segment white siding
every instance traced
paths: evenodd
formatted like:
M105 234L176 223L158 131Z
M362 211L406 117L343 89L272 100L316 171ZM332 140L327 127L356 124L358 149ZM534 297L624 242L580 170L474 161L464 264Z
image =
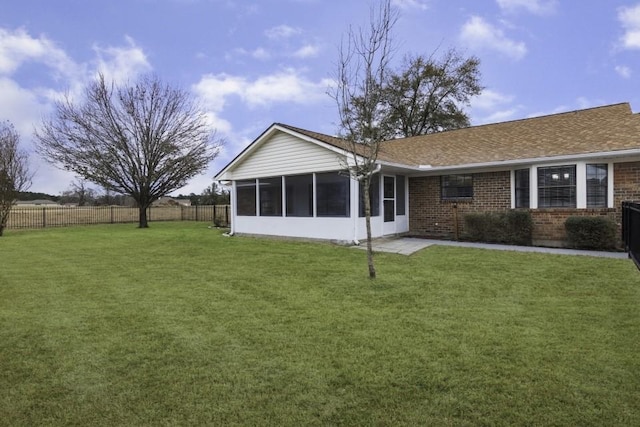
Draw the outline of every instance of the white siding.
M240 164L230 172L231 178L235 180L307 173L338 170L343 168L337 153L312 143L278 131L276 134L262 144Z

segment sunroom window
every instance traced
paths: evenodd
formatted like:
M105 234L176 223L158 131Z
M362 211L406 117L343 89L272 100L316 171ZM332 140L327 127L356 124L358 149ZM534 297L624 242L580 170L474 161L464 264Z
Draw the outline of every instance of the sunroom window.
M304 175L289 176L285 177L286 215L292 217L313 217L313 175L308 174Z
M371 177L369 192L370 196L371 214L372 217L379 216L380 212L380 177L376 174ZM365 217L364 196L364 186L361 180L359 187L359 217Z
M316 174L316 208L318 217L350 217L350 201L349 203L350 193L350 178L346 175L342 175L337 172L331 172L329 173L320 173Z
M262 216L282 216L282 177L277 177L275 178L258 179L259 188L260 214Z
M256 216L256 184L255 180L243 180L236 182L237 215L242 216Z

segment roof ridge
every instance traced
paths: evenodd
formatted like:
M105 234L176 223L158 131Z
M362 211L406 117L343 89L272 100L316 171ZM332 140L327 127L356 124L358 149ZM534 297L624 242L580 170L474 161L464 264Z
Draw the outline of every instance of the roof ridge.
M586 112L591 110L604 109L626 105L631 112L630 102L621 102L612 104L598 106L555 113L544 114L539 116L527 117L491 123L478 124L456 129L447 130L434 133L435 134L444 134L472 129L495 126L500 126L514 123L560 116ZM416 135L408 137L398 138L386 141L384 142L390 142L408 140L415 138L422 138L432 134L423 134L421 135Z

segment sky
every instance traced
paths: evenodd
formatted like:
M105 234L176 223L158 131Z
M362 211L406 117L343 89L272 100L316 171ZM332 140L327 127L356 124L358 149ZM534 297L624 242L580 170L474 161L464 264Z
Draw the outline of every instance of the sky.
M75 177L48 164L33 151L33 131L53 113L55 102L66 94L77 95L100 73L122 85L150 72L172 86L188 91L204 108L226 145L206 171L172 194L200 193L212 183L213 176L275 121L332 135L337 133L336 103L326 94L335 70L341 38L350 27L366 26L373 0L0 0L0 120L10 120L19 132L23 148L30 153L30 165L35 173L30 191L58 195L69 188ZM479 57L484 91L466 108L473 125L505 121L629 101L634 112L640 112L640 0L391 0L401 15L392 31L396 47L394 62L398 66L405 55L437 55L453 47L464 55Z

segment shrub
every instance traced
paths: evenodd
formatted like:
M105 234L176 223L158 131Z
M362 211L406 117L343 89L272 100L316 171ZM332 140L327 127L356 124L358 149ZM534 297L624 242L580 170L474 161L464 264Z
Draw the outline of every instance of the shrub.
M465 215L464 219L465 225L465 232L462 239L473 241L477 241L491 243L500 243L520 245L531 245L533 224L531 214L527 211L519 211L513 210L502 212L474 213Z
M579 249L612 250L616 248L618 241L617 236L618 236L616 223L611 219L604 217L590 217L570 216L565 222L565 229L569 246Z

